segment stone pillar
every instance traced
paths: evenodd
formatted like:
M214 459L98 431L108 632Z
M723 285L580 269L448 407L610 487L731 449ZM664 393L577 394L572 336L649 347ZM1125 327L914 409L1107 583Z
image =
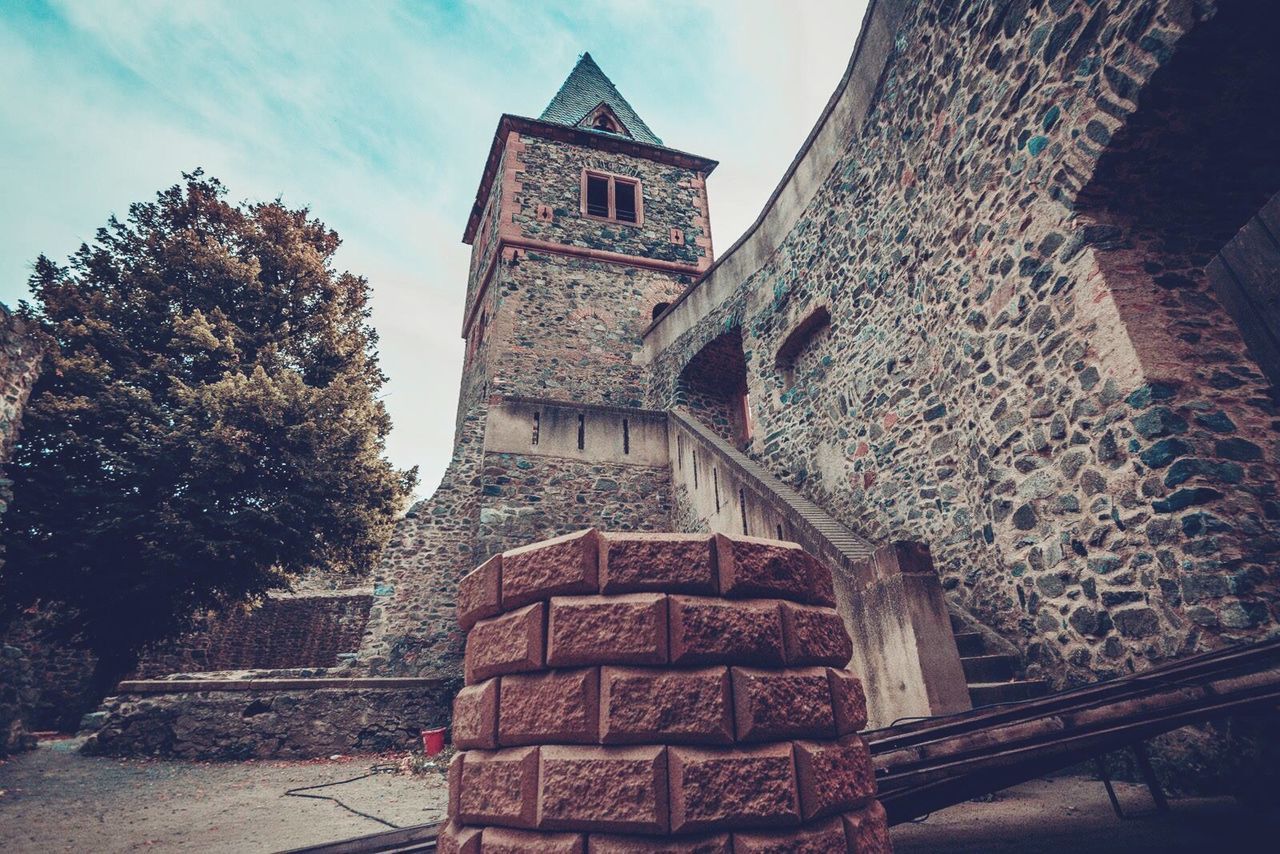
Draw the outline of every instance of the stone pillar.
M869 681L867 695L870 721L873 727L884 727L901 718L947 714L971 709L967 685L941 587L927 544L916 542L894 542L878 548L870 559L859 567L850 597L851 627L854 633L852 667L857 673L887 677Z
M867 723L862 683L845 668L851 641L836 610L830 570L793 544L714 535L606 534L589 530L504 553L489 560L459 583L458 620L466 632L466 685L454 702L453 741L460 751L449 770L449 820L438 839L440 852L635 852L890 851L884 811L875 798L875 777L866 743L856 734Z

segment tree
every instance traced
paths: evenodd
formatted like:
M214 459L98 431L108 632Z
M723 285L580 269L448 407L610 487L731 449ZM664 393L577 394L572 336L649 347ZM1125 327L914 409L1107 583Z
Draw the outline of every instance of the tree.
M383 456L391 421L377 395L386 378L379 368L366 279L332 268L339 237L304 209L291 210L279 202L229 205L223 184L197 170L150 202L133 204L125 222L114 217L62 267L40 256L30 283L36 302L20 309L52 339L44 369L34 387L10 466L14 497L5 519L6 564L0 572L0 600L12 609L41 602L55 606L63 635L89 647L99 658L98 682L103 692L134 666L143 647L191 628L195 614L260 598L309 569L359 573L374 561L416 479L416 470L397 472Z

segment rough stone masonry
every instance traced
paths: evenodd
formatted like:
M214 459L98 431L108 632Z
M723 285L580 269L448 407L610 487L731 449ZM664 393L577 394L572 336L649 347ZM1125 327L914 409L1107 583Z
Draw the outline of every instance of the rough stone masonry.
M869 854L890 851L884 810L875 799L875 777L866 743L856 734L867 722L862 686L846 669L851 644L835 605L831 570L792 544L728 539L722 535L602 534L592 529L504 552L461 579L457 619L468 633L465 661L467 685L455 699L453 738L460 750L449 768L449 820L437 842L441 852L688 852L845 851Z

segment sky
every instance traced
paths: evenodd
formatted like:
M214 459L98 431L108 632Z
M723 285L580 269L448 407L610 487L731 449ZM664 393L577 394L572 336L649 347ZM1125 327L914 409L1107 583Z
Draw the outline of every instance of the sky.
M522 0L325 2L317 0L219 2L140 0L0 0L0 301L12 306L25 296L33 262L41 252L61 262L108 220L199 167L227 184L231 201L282 200L308 208L343 238L336 265L370 279L383 368L390 378L383 395L394 424L387 453L398 467L420 466L420 497L431 493L448 463L464 347L459 334L469 252L461 237L498 119L503 112L537 117L585 50L589 52L654 132L669 146L720 160L708 183L713 237L717 252L728 249L760 212L839 81L851 54L866 0Z

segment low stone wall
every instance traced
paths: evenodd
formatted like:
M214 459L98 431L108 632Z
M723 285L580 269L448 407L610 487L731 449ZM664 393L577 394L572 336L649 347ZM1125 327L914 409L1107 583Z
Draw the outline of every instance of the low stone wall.
M456 680L436 679L300 679L145 681L121 683L131 692L108 698L90 720L97 728L81 749L92 755L131 756L159 756L193 760L239 760L251 758L311 758L338 753L358 753L408 749L421 743L421 730L448 725L451 702L459 686Z

